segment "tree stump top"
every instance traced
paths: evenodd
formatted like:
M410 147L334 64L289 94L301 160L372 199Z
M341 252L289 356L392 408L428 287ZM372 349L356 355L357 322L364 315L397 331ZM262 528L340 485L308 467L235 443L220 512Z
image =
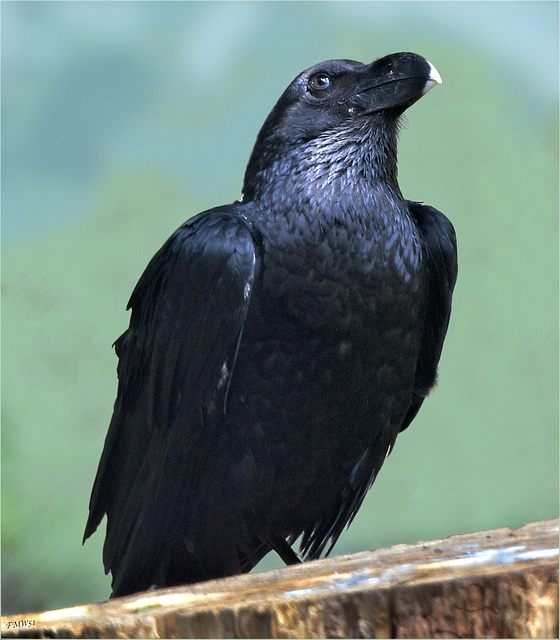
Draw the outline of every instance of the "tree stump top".
M514 530L508 528L452 536L443 540L429 541L320 560L278 570L141 593L129 597L46 612L2 617L2 637L127 638L320 638L339 637L432 638L455 637L558 638L558 519L529 524Z

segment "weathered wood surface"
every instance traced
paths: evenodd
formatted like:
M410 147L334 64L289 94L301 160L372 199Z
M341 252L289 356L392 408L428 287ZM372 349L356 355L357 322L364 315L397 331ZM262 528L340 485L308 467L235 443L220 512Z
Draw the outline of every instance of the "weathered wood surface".
M516 530L508 528L449 537L443 540L423 542L317 561L274 571L149 592L105 602L46 612L2 617L2 637L95 638L446 638L558 638L558 519L529 524Z

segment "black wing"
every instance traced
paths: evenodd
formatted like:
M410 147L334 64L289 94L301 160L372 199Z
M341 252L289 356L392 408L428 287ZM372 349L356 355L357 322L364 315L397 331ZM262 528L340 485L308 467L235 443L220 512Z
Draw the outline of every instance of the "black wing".
M225 412L229 377L235 365L236 354L249 304L256 266L256 252L254 238L244 217L235 212L236 204L200 214L186 223L174 233L150 262L133 292L128 307L132 309L130 327L116 342L119 384L113 415L93 489L84 540L92 534L107 513L107 532L104 550L105 570L113 572L113 595L142 590L151 586L158 559L188 504L187 495L196 481L197 469L196 446L202 432L204 417L209 412Z
M407 428L417 414L425 398L437 382L437 368L449 322L453 292L457 277L457 245L455 232L452 223L440 212L432 207L415 202L407 201L411 213L417 225L424 244L427 268L427 293L423 337L416 371L415 388L410 408L401 427L401 431Z

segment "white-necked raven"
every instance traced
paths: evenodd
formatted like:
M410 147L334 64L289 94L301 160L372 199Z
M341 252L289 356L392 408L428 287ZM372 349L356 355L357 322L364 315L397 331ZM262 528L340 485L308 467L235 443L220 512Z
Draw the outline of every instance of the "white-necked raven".
M113 575L113 597L148 589L204 580L248 571L272 548L288 563L299 560L291 546L301 534L300 555L306 559L316 558L328 547L327 554L357 510L399 435L410 423L436 381L437 366L448 324L457 269L455 233L450 221L434 208L404 199L397 183L397 136L401 114L440 80L437 70L420 55L397 52L366 65L350 60L329 60L303 72L288 86L261 128L245 174L242 199L204 212L182 224L153 258L132 293L130 328L116 341L119 385L114 411L93 489L84 539L90 536L107 514L104 566Z

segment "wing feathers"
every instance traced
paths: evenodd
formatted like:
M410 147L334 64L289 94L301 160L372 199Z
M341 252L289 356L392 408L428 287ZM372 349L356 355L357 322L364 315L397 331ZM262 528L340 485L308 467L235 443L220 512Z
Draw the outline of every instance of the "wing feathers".
M428 393L437 381L437 368L450 318L452 295L457 277L457 246L455 232L451 222L441 213L432 207L408 201L409 209L414 218L424 243L427 258L428 286L423 338L416 375L416 393L422 397Z
M180 509L186 509L197 466L185 464L203 428L203 410L210 400L225 402L225 390L219 384L225 362L231 377L239 339L248 309L256 265L255 241L247 222L234 211L234 205L199 214L176 231L151 261L132 294L129 305L132 310L130 327L117 341L119 388L113 416L93 490L85 538L94 532L106 512L108 520L104 557L106 570L114 573L114 591L131 579L142 579L143 565L154 563L154 554L177 524ZM151 540L150 550L143 549L141 542ZM151 512L150 519L142 515Z

